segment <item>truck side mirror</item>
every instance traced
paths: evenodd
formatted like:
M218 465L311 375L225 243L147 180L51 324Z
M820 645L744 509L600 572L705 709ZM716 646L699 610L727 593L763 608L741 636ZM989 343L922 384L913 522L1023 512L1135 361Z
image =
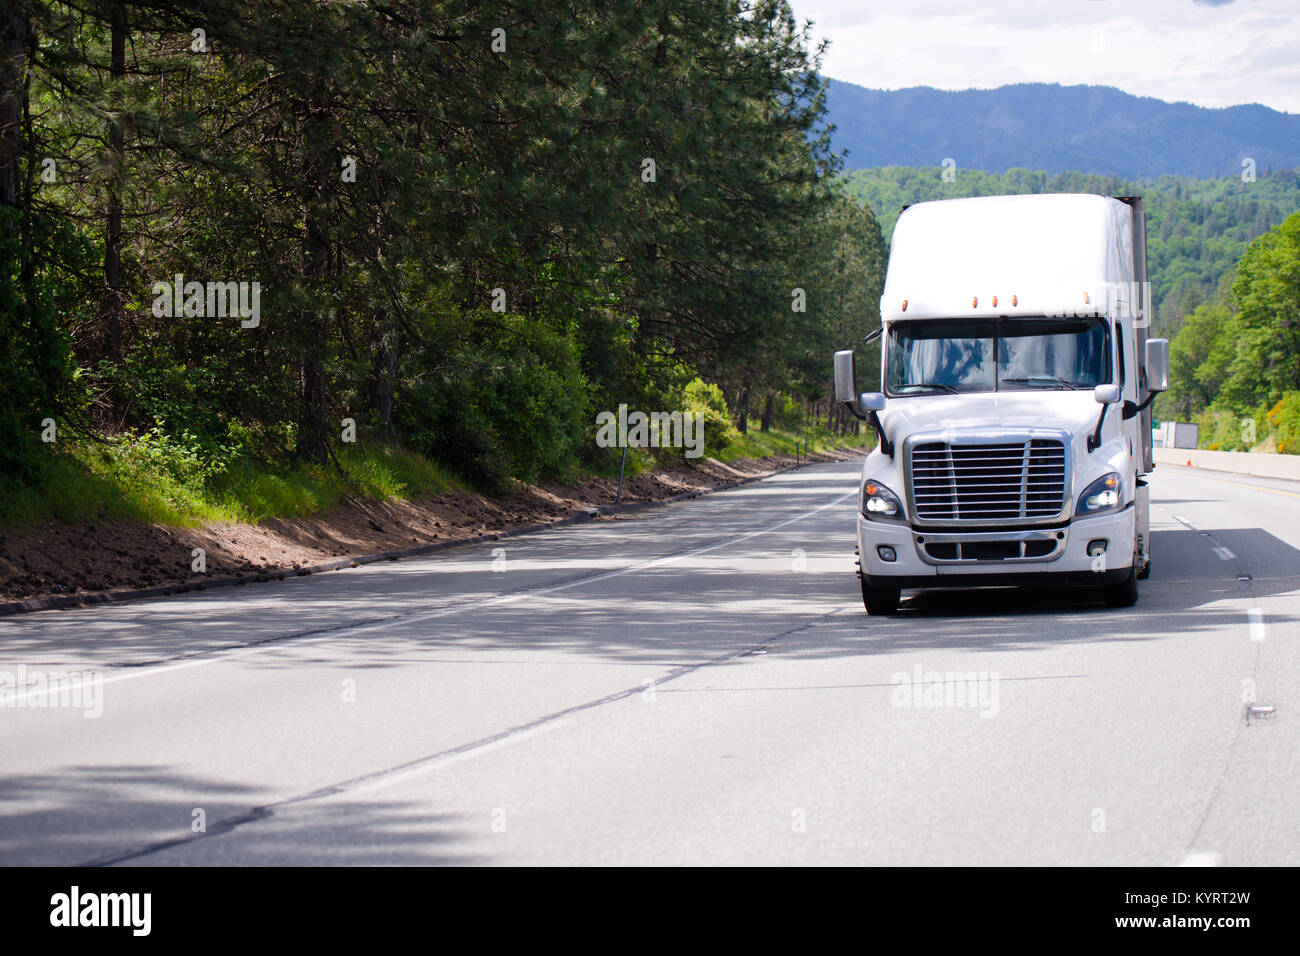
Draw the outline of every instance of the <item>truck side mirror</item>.
M876 413L885 407L885 396L881 393L857 393L854 354L853 350L841 350L834 353L834 396L837 403L846 405L857 418L870 422L878 434L880 451L893 459L894 447L885 432Z
M1151 392L1162 392L1169 389L1169 343L1167 339L1148 339L1145 344L1144 364L1147 390Z
M856 385L854 350L841 350L834 353L834 396L837 403L850 405L856 407L858 396Z
M1094 397L1097 403L1105 405L1114 404L1120 401L1121 397L1119 387L1113 384L1103 384L1094 387Z

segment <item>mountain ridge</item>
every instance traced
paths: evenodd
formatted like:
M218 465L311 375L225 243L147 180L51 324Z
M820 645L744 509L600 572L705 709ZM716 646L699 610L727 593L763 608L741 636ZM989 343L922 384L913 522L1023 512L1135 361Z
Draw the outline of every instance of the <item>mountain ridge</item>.
M1133 179L1171 174L1207 178L1242 171L1245 159L1253 160L1258 175L1267 169L1300 167L1300 115L1281 112L1255 102L1215 108L1130 94L1111 86L1022 83L993 88L948 91L926 86L874 91L842 80L829 80L827 121L834 125L832 148L847 151L846 170L889 165L938 166L951 157L958 167L995 172L1021 167L1053 173L1072 171Z

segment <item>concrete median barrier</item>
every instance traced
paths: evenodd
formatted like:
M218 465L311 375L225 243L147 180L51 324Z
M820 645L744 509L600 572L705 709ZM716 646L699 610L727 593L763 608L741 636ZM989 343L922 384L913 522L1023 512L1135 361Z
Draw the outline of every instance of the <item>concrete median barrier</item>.
M1180 465L1244 475L1300 481L1300 455L1259 454L1157 447L1153 450L1156 464Z

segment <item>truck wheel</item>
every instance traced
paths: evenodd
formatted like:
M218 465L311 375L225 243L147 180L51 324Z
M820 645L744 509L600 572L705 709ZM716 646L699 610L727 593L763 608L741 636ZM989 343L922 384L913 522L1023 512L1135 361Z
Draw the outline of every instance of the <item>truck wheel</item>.
M868 585L865 579L861 579L861 586L864 605L869 615L885 615L892 614L897 611L900 594L900 588L878 587Z
M1122 582L1112 585L1106 585L1103 589L1106 604L1111 607L1130 607L1136 604L1138 599L1137 572L1136 565L1130 567L1129 575Z

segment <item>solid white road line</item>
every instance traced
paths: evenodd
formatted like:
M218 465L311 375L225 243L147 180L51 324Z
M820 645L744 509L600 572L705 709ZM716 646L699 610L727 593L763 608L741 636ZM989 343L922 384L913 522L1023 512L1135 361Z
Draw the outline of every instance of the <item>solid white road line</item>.
M1247 610L1247 614L1250 638L1254 642L1264 642L1266 632L1264 614L1261 608L1251 608Z
M499 749L551 731L570 723L570 718L563 718L538 725L458 751L428 760L403 770L387 774L357 785L348 787L345 792L348 797L361 793L370 793L418 778L453 763Z

